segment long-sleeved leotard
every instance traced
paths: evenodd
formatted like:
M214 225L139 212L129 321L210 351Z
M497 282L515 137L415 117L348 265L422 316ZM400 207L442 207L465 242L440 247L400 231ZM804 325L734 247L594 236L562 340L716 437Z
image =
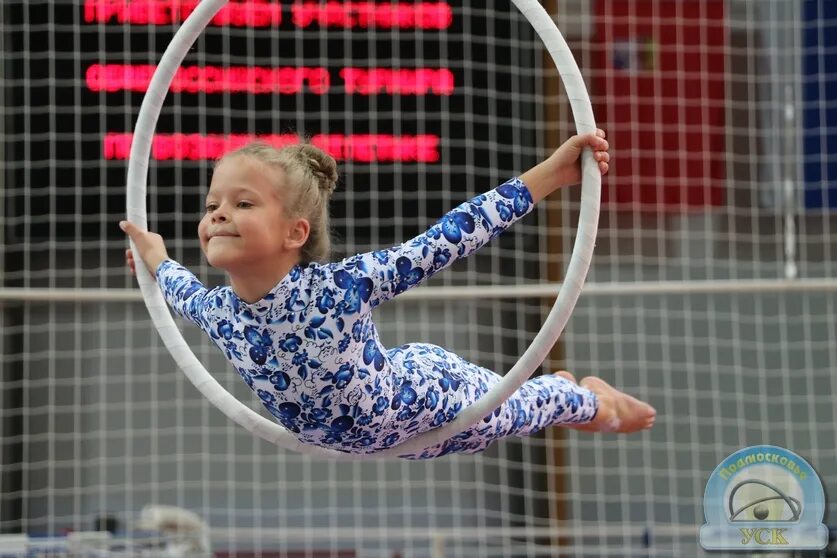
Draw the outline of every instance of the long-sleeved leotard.
M534 205L529 190L517 177L456 207L424 233L400 246L350 257L338 263L297 265L261 300L251 304L244 302L228 286L207 290L187 269L168 259L157 268L157 279L167 300L177 313L193 321L212 338L271 414L302 441L340 451L370 453L396 445L416 435L450 421L500 380L500 376L437 346L423 343L405 344L389 350L382 345L371 315L372 308L418 284L457 259L472 253L531 210ZM548 375L529 380L496 411L463 433L408 458L431 458L454 452L483 451L493 440L510 435L528 435L552 424L589 422L595 415L599 404L594 394L558 376Z

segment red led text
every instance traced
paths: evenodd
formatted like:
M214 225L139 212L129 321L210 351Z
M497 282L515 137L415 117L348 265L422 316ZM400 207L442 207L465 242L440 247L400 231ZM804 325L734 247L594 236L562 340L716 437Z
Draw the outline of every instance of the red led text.
M278 68L248 67L186 66L178 69L170 87L172 92L196 93L200 92L211 93L292 94L306 91L320 95L330 92L331 76L327 69L320 67L284 67ZM455 87L453 73L447 69L414 68L410 69L366 68L343 68L338 73L344 84L346 94L359 95L452 95ZM85 76L88 89L95 92L113 92L122 91L145 92L156 69L155 65L93 64L87 70Z
M431 69L345 68L338 73L345 83L346 93L350 94L373 95L379 94L402 95L424 95L428 94L443 95L451 95L454 90L454 75L449 69Z
M84 0L84 18L86 23L115 23L137 25L163 25L183 22L195 9L200 2L196 0ZM282 21L282 7L280 3L263 0L229 1L213 18L209 24L218 26L253 27L277 27Z
M440 137L433 135L397 136L382 134L356 134L352 135L320 134L312 137L311 142L338 159L369 163L376 162L439 162L439 150ZM156 160L216 160L229 151L257 139L278 147L298 143L301 139L294 134L256 136L245 134L222 135L218 134L175 134L156 134L152 143L152 158ZM109 133L104 136L103 146L104 158L112 160L128 160L133 135L129 133Z
M278 68L248 67L185 66L178 69L169 90L175 92L195 93L199 92L212 93L228 92L233 93L243 92L257 94L298 94L305 86L310 93L321 94L328 92L330 85L330 73L323 67L282 67ZM152 65L94 64L89 67L85 75L88 88L92 91L114 92L124 90L139 92L146 91L156 67Z
M444 2L391 3L330 1L326 2L298 1L290 5L292 25L304 28L314 25L335 28L384 28L440 30L449 28L454 18L451 6ZM115 23L133 25L164 25L182 23L198 6L198 0L84 0L84 19L86 23ZM278 26L283 20L283 8L281 2L264 0L235 0L227 3L209 23L215 26L225 26L261 28Z
M292 7L292 20L295 25L304 28L315 24L321 27L356 28L447 29L453 21L452 8L446 3L433 3L429 2L407 3L343 2L334 1L322 2L306 2L295 2Z

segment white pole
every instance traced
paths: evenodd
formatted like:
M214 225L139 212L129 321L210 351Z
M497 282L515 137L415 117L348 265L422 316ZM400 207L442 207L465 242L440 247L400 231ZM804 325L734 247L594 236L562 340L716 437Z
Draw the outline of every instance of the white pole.
M633 282L591 283L585 286L584 297L590 297L667 295L678 294L757 294L801 292L837 292L837 278L814 278L810 279L779 279ZM498 286L424 287L403 293L392 302L486 299L529 299L554 297L560 288L561 283L547 283L543 284ZM41 303L64 302L99 303L137 302L143 301L139 289L66 289L0 288L0 302L13 303Z

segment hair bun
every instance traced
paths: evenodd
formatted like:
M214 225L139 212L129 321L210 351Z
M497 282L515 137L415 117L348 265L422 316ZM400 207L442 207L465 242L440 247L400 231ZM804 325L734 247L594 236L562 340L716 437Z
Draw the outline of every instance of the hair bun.
M324 151L310 144L301 144L299 155L305 162L317 181L320 189L328 195L332 194L336 188L338 179L337 164L334 158Z

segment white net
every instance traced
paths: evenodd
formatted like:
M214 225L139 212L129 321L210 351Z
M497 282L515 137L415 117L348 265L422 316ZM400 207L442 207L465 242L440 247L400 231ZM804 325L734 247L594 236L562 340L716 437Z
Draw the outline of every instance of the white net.
M206 522L216 556L701 556L697 539L707 478L722 459L746 445L773 444L793 450L815 466L828 492L837 489L836 346L834 208L837 204L835 50L837 10L828 0L701 1L651 0L547 3L582 67L600 126L608 130L614 164L605 180L600 232L588 285L553 357L543 368L594 374L656 405L659 420L651 432L627 437L583 435L554 429L531 438L500 441L483 454L420 462L337 463L286 453L253 438L216 412L177 371L150 324L122 260L126 240L115 224L123 215L127 148L149 73L194 0L40 2L11 0L0 6L2 126L2 328L0 363L0 532L52 537L99 528L134 533L142 507L161 503L191 510ZM166 237L170 254L213 285L224 279L201 259L195 230L215 155L255 135L280 144L307 136L340 158L342 177L332 208L339 255L380 248L422 232L449 208L529 168L573 133L568 103L533 31L509 2L490 7L464 2L277 2L231 1L187 58L163 110L150 169L149 226ZM572 187L552 197L513 229L416 292L379 308L376 322L386 344L431 341L501 373L512 366L540 326L551 300L529 287L557 282L570 257L580 192ZM239 398L260 407L253 395L197 330L183 330L202 362ZM112 555L146 552L144 539L131 535L126 542L82 550ZM467 295L447 299L440 287L470 285ZM501 299L478 288L507 285Z

